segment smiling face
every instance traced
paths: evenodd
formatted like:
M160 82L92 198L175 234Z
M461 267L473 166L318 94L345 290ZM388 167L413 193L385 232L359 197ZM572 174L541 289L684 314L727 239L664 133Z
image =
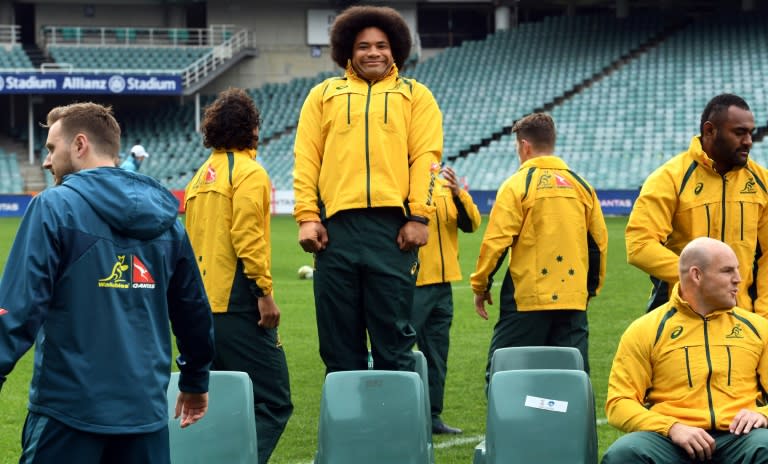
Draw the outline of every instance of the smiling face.
M384 77L389 71L394 61L388 38L386 34L380 29L373 27L369 27L359 32L354 41L352 57L352 65L355 71L360 77L369 81L375 81Z
M74 139L71 139L62 133L61 121L57 121L49 128L46 146L48 153L43 163L43 168L50 170L54 177L55 185L60 185L63 181L63 176L76 172L73 162Z
M752 134L755 128L753 112L734 106L730 106L722 122L708 122L704 132L711 138L711 144L705 150L715 163L715 167L718 172L723 174L735 168L746 166L752 143Z

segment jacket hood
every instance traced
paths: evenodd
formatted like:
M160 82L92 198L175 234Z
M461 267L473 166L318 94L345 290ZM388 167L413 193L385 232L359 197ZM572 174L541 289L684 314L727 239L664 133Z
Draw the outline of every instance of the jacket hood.
M173 225L178 215L178 200L156 180L148 176L114 167L105 167L85 170L65 176L63 184L59 188L69 188L77 192L97 213L101 218L120 234L133 238L144 240L155 238Z

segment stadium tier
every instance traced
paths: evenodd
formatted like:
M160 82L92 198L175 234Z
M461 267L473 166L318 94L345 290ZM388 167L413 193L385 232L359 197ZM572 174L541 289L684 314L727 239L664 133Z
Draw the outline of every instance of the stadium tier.
M9 45L0 45L0 70L7 69L11 70L24 69L29 69L33 67L31 60L29 58L20 45Z
M549 107L559 129L556 152L598 189L637 189L653 169L686 147L691 137L698 132L699 115L708 98L725 91L741 94L752 106L758 126L767 126L768 91L761 83L768 70L768 31L759 17L738 16L703 19L669 30L662 21L643 15L621 20L605 15L548 18L447 49L403 73L429 85L443 112L445 131L444 159L476 190L495 190L518 166L513 134L507 133L514 121L538 108ZM194 128L193 103L172 103L154 112L121 115L124 128L123 148L141 142L151 155L140 169L174 189L183 188L208 154ZM304 98L311 87L332 73L323 73L313 77L266 85L249 90L264 118L260 136L259 161L267 168L276 189L291 190L295 128ZM208 48L50 46L56 58L82 67L179 66ZM768 150L763 143L755 143L752 156L765 165L768 161ZM203 97L203 106L214 97Z
M178 71L187 67L207 53L211 52L211 47L148 47L70 46L49 46L48 50L52 58L59 64L69 64L74 69L93 69L154 70Z

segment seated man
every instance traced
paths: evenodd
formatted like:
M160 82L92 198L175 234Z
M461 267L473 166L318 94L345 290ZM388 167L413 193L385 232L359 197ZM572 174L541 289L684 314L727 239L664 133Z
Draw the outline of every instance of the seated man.
M740 281L739 264L734 251L723 242L704 237L692 240L682 251L679 258L679 279L668 302L633 322L622 336L610 374L606 407L608 423L628 433L612 444L603 457L602 464L637 462L687 463L693 460L720 463L768 462L767 407L761 402L762 392L768 390L768 320L735 306Z

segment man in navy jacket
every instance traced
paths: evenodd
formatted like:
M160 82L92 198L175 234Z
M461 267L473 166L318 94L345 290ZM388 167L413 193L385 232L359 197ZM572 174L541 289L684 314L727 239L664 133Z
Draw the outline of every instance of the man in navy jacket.
M177 199L152 178L115 168L121 131L109 108L93 103L79 103L52 109L47 116L47 155L43 167L51 170L57 186L46 190L32 200L17 233L0 286L0 387L19 358L35 343L34 371L29 391L29 410L23 433L21 463L169 463L166 392L171 366L171 327L176 337L180 354L177 363L181 371L176 412L185 427L199 420L206 413L209 366L213 356L213 337L210 310L191 246L177 215Z

